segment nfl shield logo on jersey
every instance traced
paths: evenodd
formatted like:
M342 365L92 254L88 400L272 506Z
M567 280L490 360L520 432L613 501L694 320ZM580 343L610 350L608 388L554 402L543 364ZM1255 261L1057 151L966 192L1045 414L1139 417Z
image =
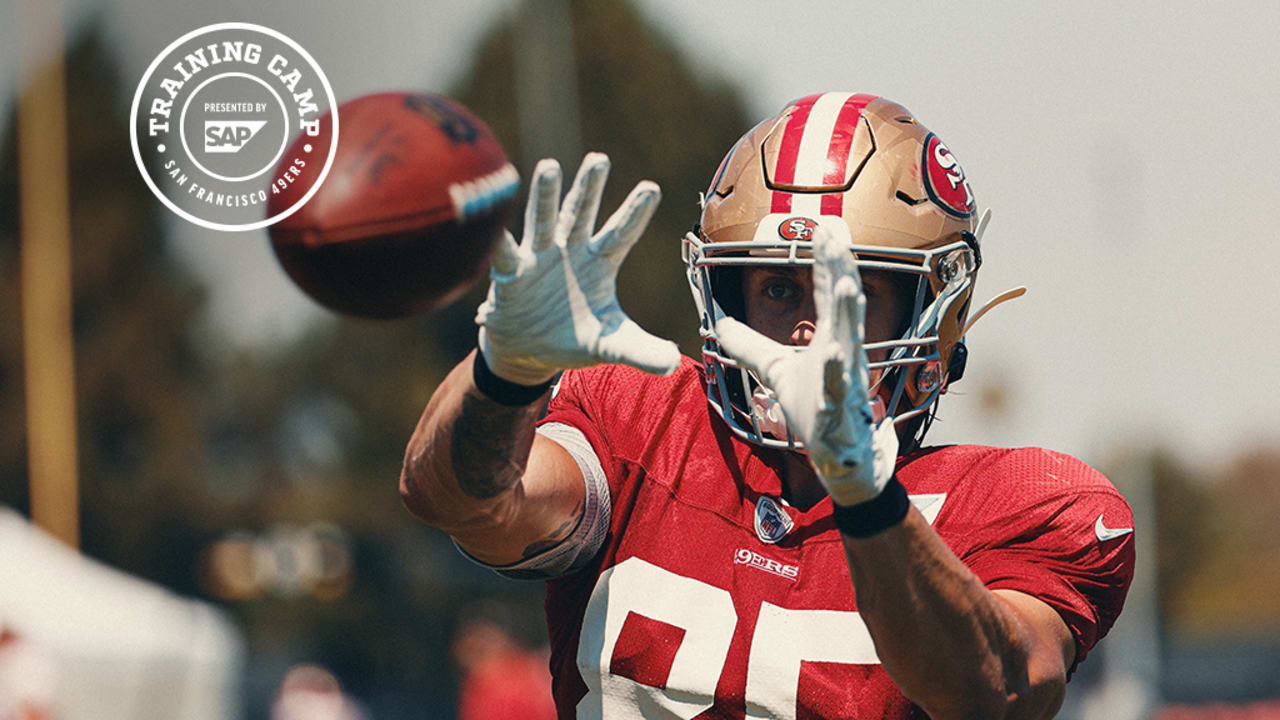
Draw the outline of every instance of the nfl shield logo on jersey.
M794 527L794 522L776 500L768 496L761 496L757 502L755 516L755 529L760 540L765 543L775 544L785 537Z

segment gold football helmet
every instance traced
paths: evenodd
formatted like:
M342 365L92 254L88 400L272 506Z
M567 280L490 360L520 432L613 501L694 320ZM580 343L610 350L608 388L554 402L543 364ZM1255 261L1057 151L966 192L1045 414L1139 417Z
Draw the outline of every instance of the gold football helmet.
M767 446L797 449L800 444L777 423L777 411L768 407L771 391L721 349L716 333L716 319L727 314L744 320L739 276L731 268L764 265L811 265L812 233L819 223L846 222L860 270L890 271L910 279L911 320L901 338L865 345L869 353L880 349L887 359L869 364L875 386L870 391L899 424L921 416L904 450L921 440L941 392L962 375L966 356L963 340L973 286L981 261L977 206L967 178L951 151L901 105L870 95L831 92L801 98L748 131L724 157L702 199L701 219L682 247L693 298L701 316L702 354L707 373L709 401L739 437Z

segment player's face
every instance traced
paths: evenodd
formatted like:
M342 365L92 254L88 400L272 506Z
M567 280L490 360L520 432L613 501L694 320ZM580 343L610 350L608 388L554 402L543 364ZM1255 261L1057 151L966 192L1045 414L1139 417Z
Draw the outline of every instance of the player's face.
M752 328L779 343L803 346L809 344L816 328L816 313L813 295L812 272L810 268L782 267L753 267L745 269L743 281L746 321ZM910 294L892 274L881 271L863 271L861 276L864 293L867 299L865 326L867 343L880 342L900 337L909 319ZM869 360L873 362L885 360L887 349L869 353Z

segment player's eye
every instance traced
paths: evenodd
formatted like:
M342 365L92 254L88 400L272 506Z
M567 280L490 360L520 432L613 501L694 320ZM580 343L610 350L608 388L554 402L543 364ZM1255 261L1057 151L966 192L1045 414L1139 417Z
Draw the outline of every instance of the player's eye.
M861 283L863 292L869 302L874 298L880 298L891 296L895 289L891 279L882 272L868 271L861 274Z
M778 301L790 300L798 296L799 291L795 283L781 279L771 279L766 282L762 288L762 293L767 299Z

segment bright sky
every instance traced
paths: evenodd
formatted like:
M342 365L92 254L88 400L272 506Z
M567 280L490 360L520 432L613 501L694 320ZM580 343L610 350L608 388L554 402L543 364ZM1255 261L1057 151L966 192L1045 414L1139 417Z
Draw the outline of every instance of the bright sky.
M755 115L763 117L794 97L829 88L885 94L909 107L957 153L981 203L995 209L977 294L980 301L1018 283L1030 287L1027 297L994 311L970 333L971 367L956 396L947 399L932 440L1045 445L1100 462L1116 449L1157 442L1200 464L1227 460L1252 445L1280 443L1277 311L1274 206L1280 203L1280 153L1272 136L1280 113L1280 53L1273 38L1280 16L1279 3L1175 1L971 4L810 2L782 5L764 0L703 1L640 0L646 16L669 33L698 66L741 86ZM159 4L145 0L80 1L68 6L73 19L98 9L129 52L125 70L136 81L153 55L175 38L199 25L233 19L267 24L299 40L326 69L339 100L389 88L443 88L458 75L477 36L510 4L493 0L382 3L225 1L215 4ZM319 316L278 272L261 235L222 236L173 221L174 242L212 284L216 322L237 332L240 343L265 343ZM0 0L0 95L7 97L16 81L14 0ZM984 416L979 398L1000 387L1009 399L1004 413Z

